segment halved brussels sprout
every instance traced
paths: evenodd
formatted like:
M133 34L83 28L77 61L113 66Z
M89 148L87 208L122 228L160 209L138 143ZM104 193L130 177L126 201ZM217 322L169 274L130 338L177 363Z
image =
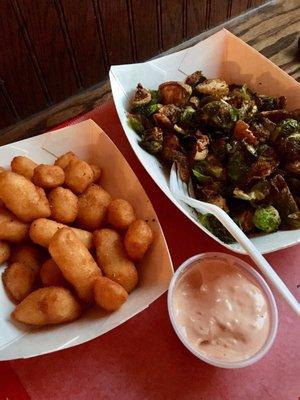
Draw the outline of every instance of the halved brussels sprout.
M208 151L209 139L207 135L199 134L201 135L198 135L191 152L191 158L196 161L204 160L207 156L208 155Z
M133 110L138 108L147 104L151 101L152 95L151 97L151 92L149 89L145 88L139 83L137 86L137 87L131 102L131 107Z
M148 152L152 154L156 154L162 151L163 145L163 131L158 127L153 127L145 132L143 138L140 142L140 146L142 147Z
M206 95L212 95L217 97L220 98L220 97L228 95L229 91L229 89L228 85L224 80L217 78L215 79L208 79L201 83L196 86L195 90L199 93Z
M193 87L197 85L197 84L206 80L206 79L203 75L201 71L195 71L195 72L188 76L187 77L185 83Z
M189 85L179 82L173 81L163 83L159 87L159 96L163 105L172 104L178 106L183 106L186 104L192 93L192 89Z
M163 128L169 130L173 130L173 127L179 119L180 113L181 112L180 108L172 104L167 105L163 106L159 109L159 112L154 114L153 118L157 124L158 125Z
M239 140L243 140L250 145L254 145L254 146L258 144L258 141L256 137L250 129L248 124L242 120L240 120L236 122L233 135L233 138Z
M246 192L238 188L235 188L233 192L233 196L236 198L247 201L259 201L264 199L269 195L270 189L270 184L266 181L262 179L262 180L258 181L250 190L249 192Z
M212 101L212 102L205 104L199 112L198 116L201 122L205 123L207 125L221 130L227 132L229 132L232 128L236 119L233 114L233 108L229 104L224 101Z

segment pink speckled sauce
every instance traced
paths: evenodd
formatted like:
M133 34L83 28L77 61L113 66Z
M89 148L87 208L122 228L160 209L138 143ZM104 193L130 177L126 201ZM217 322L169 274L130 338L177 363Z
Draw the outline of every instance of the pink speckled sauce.
M174 314L180 330L195 350L200 352L209 358L230 362L234 362L248 359L262 348L268 337L270 329L270 314L268 301L263 291L251 277L239 268L231 264L226 260L217 260L209 259L195 261L180 278L175 287L173 295Z

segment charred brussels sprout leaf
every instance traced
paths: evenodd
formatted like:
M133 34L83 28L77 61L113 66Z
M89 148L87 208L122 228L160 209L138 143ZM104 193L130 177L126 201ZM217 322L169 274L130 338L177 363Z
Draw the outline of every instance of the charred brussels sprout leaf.
M285 180L282 176L278 174L271 179L272 191L272 201L275 206L279 212L284 226L290 228L292 228L291 224L291 220L288 215L299 212L299 209L295 200Z
M193 124L194 120L193 122L196 112L196 111L193 107L189 106L187 106L181 113L179 118L181 123L188 125Z
M243 232L248 233L252 231L254 227L253 220L253 218L254 210L244 210L237 213L235 215L233 218L233 219Z
M235 240L232 236L220 222L211 214L198 214L198 219L201 224L208 230L222 241L226 243L233 243L236 241Z
M297 213L289 214L288 216L289 222L288 224L291 229L300 229L300 212L295 212Z
M140 142L140 146L146 150L148 152L152 154L156 154L160 152L162 150L163 144L163 133L161 129L157 127L154 127L154 128L147 130L144 135L142 140Z
M128 120L128 124L137 134L142 135L145 130L145 128L143 124L141 116L140 116L137 114L129 114L128 112L127 116Z
M277 127L277 131L280 136L286 137L296 132L299 132L300 130L300 124L297 120L289 118L280 122Z
M253 218L253 222L256 227L261 230L267 233L270 233L277 230L281 222L279 213L275 207L271 206L266 206L268 207L263 207L256 209Z
M235 188L233 192L233 196L236 198L247 201L260 201L264 199L269 195L270 191L270 183L262 179L252 186L251 190L248 192L246 192L238 188Z
M286 98L283 96L277 98L275 97L264 95L259 95L255 94L255 100L259 111L266 111L279 110L284 108L286 103Z
M185 83L193 87L194 87L198 84L206 80L205 75L204 77L201 71L195 71L194 73L188 76L187 77Z
M195 89L197 92L206 95L211 95L215 96L219 98L223 96L226 96L229 92L229 88L227 84L224 80L220 79L216 78L218 79L208 79L197 85Z
M249 182L255 179L259 179L267 177L272 174L279 163L277 156L274 150L270 147L266 147L266 151L265 149L263 153L262 152L256 161L252 164L247 174L247 182Z
M223 178L224 173L224 169L222 166L214 156L210 154L207 159L203 160L196 161L195 166L194 164L194 169L200 172L204 175L210 176L213 178L219 179Z
M243 177L244 177L249 168L246 159L245 154L242 148L239 144L235 143L230 150L229 155L227 166L227 171L228 175L233 182L237 182L238 181Z
M138 112L146 117L150 117L153 114L159 111L162 106L162 105L158 103L158 91L154 91L153 90L149 91L150 95L150 99L147 103L143 103L135 107L134 110Z
M211 177L203 174L200 169L196 167L192 171L195 178L201 183L211 182Z

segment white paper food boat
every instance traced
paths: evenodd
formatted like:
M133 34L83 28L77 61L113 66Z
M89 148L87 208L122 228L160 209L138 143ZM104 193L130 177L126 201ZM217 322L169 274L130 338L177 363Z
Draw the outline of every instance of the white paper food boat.
M113 197L123 197L132 203L138 217L149 221L155 235L154 243L138 268L140 280L138 286L130 295L127 302L118 311L106 315L96 308L87 312L77 321L67 324L50 327L31 329L10 319L10 313L14 309L14 305L8 298L3 286L2 279L0 285L0 360L4 360L31 357L70 347L85 342L101 335L118 326L143 310L167 290L173 273L172 263L163 233L157 217L149 199L134 173L120 152L104 132L91 119L72 126L8 145L0 147L0 165L8 169L13 156L26 155L38 163L53 163L56 157L68 151L72 151L85 160L100 166L104 170L100 181L104 188L110 192ZM5 269L0 266L2 273Z
M238 253L246 253L238 243L228 244L221 241L199 223L193 210L183 203L176 200L169 189L168 182L169 174L160 164L158 160L140 147L138 143L139 139L137 134L128 126L126 114L130 100L138 82L151 89L155 89L163 82L175 80L184 81L186 76L197 70L201 70L209 78L221 77L230 83L247 84L250 89L255 90L263 94L287 97L287 109L293 109L300 108L300 84L265 57L228 31L224 29L188 49L143 63L135 64L112 66L110 70L110 81L115 104L122 126L135 153L147 171L156 183L175 205L192 221L209 235L226 247ZM253 243L264 254L295 245L300 242L300 229L296 230L282 231L252 238Z

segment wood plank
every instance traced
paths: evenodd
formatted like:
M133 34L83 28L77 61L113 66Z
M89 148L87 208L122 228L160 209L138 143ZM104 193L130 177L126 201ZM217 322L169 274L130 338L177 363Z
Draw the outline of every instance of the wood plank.
M208 2L205 0L187 0L187 37L192 37L196 35L200 32L205 30L208 25L207 17L208 9Z
M78 86L72 63L66 42L63 33L54 0L39 0L34 3L34 13L33 10L33 5L31 0L18 0L26 28L28 32L32 45L45 79L49 91L55 103L73 94L78 90Z
M162 45L163 49L167 49L179 43L185 39L184 24L184 17L185 13L184 8L184 0L161 0L161 16L162 38Z
M1 112L0 125L0 129L4 128L4 127L14 123L18 120L17 119L10 108L5 97L2 92L0 86L0 108Z
M109 64L110 65L114 64L129 63L134 61L134 54L129 22L127 5L126 0L122 0L106 1L98 0L104 34L107 57Z
M250 0L251 2L251 7L257 7L262 4L266 2L266 0Z
M209 27L213 27L219 24L227 19L229 10L230 0L221 0L223 1L217 0L210 0L210 12L209 23Z
M106 77L106 69L100 41L98 36L95 13L92 1L72 0L61 0L61 2L64 12L69 33L77 63L83 86L88 87L102 80ZM84 23L84 30L82 26Z
M278 0L277 4L266 5L258 11L256 10L251 10L244 16L238 17L231 21L226 22L224 26L243 40L252 43L253 47L262 53L269 52L272 61L300 82L299 53L296 41L291 42L292 38L291 34L299 32L300 9L299 0L290 0L287 2L284 0ZM79 94L61 103L27 119L11 127L0 130L0 145L41 133L53 126L90 109L102 103L111 97L108 82L102 85L96 86ZM187 48L195 44L211 35L220 29L220 27L215 27L163 53L164 55ZM285 43L284 37L288 36L288 43Z
M134 30L136 47L137 55L137 61L141 61L147 59L151 57L159 52L159 41L158 18L157 6L156 1L132 0L131 1L133 20L133 26Z
M230 18L241 14L247 10L249 3L249 1L247 0L232 0L231 3L231 5L229 15Z
M0 146L19 140L34 136L45 132L66 120L88 111L96 107L112 98L109 82L102 82L102 83L85 90L45 110L19 122L12 126L4 129L0 131Z
M22 118L39 111L47 106L47 103L42 89L32 64L22 36L22 32L19 27L12 8L8 1L0 1L0 30L1 34L0 47L0 80L4 81L5 86L14 105L18 113Z

